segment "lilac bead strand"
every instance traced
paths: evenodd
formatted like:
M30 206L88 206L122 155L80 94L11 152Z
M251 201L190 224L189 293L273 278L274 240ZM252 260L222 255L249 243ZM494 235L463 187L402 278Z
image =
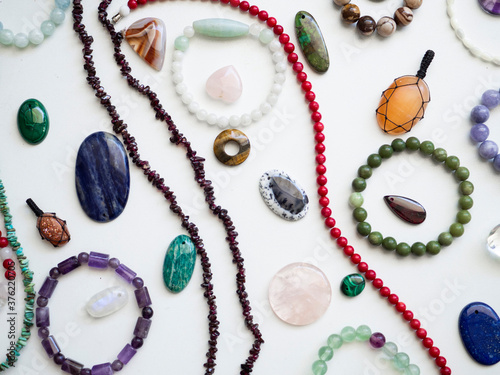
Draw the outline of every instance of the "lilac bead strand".
M487 139L490 132L488 126L484 123L490 118L490 110L496 107L500 104L500 92L496 90L486 90L481 97L481 104L474 107L471 112L470 117L473 125L470 131L470 136L473 141L479 143L478 151L480 156L484 159L488 160L492 160L493 167L500 172L500 159L499 148L496 142Z
M142 278L136 276L136 273L123 264L116 258L110 258L108 254L93 252L87 253L83 252L76 256L71 257L61 262L55 267L50 270L49 274L41 288L37 299L36 318L36 325L39 329L38 334L41 339L42 346L48 355L63 371L71 374L90 375L107 375L122 370L124 365L128 363L142 345L149 332L153 310L150 306L152 302L147 289ZM138 306L141 310L141 316L138 317L131 342L126 344L114 361L95 365L91 368L85 368L83 364L64 356L54 336L49 334L50 316L48 302L58 284L59 277L75 270L85 263L91 268L102 270L107 269L115 270L115 273L127 282L133 285Z

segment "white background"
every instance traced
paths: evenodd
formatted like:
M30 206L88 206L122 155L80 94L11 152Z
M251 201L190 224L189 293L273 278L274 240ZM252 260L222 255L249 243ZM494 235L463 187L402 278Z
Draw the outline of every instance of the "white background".
M422 321L455 374L497 374L499 366L487 367L476 364L465 351L458 332L458 317L465 304L480 300L500 311L497 287L500 264L486 253L485 242L490 229L499 223L498 173L477 155L476 146L469 139L469 112L485 90L500 88L500 68L473 58L454 35L446 15L445 1L427 1L416 11L413 23L386 39L360 37L353 27L341 24L338 8L330 1L262 0L257 4L274 16L297 43L293 29L295 12L306 9L319 21L329 49L331 64L328 73L319 76L306 67L323 116L331 208L340 228L368 264ZM339 292L342 277L356 271L331 240L323 224L317 202L313 131L302 93L290 68L282 94L273 112L244 130L252 142L251 157L242 165L230 168L219 163L212 154L213 140L221 130L198 121L184 108L172 85L170 70L174 39L197 18L226 17L250 24L256 20L231 8L206 1L165 1L143 6L117 25L122 29L141 17L155 16L164 20L167 28L167 57L162 71L158 73L142 62L125 42L123 48L136 77L151 85L183 133L206 162L207 176L215 183L217 203L227 208L235 224L247 274L247 286L254 314L266 341L254 370L256 374L307 374L326 338L347 325L367 324L403 349L425 374L437 373L436 367L402 318L369 285L361 295L350 300ZM96 130L112 132L109 118L86 83L81 54L82 45L74 33L69 10L65 22L41 46L22 49L0 46L0 176L6 187L15 226L39 287L53 265L82 251L100 251L115 256L143 277L152 297L155 314L150 334L144 346L123 371L128 374L201 374L207 348L207 307L202 293L200 263L186 291L174 296L164 288L161 271L166 248L173 238L184 231L163 198L135 166L131 166L131 192L124 213L112 223L100 224L89 219L79 205L74 185L75 156L83 139ZM347 202L356 172L368 155L393 139L378 128L374 114L382 91L398 76L415 74L427 48L437 52L426 78L432 97L424 120L410 133L422 140L428 139L457 157L471 170L470 180L475 184L473 217L463 236L436 256L399 258L371 245L358 236ZM84 1L84 20L94 40L96 72L139 145L141 155L159 171L176 194L180 204L198 226L212 263L220 329L217 374L236 375L253 341L245 330L235 290L235 272L221 223L210 214L182 150L170 144L166 126L156 120L148 102L129 88L118 72L109 37L97 20L97 1ZM417 155L404 153L383 164L369 181L364 196L372 228L408 242L433 240L454 221L458 201L457 184L445 169ZM257 107L271 88L273 69L269 52L251 37L225 42L194 38L184 60L185 80L199 102L219 113L239 114ZM123 284L112 272L81 269L63 278L50 303L51 328L65 355L89 366L111 361L131 338L138 310L132 293L127 308L99 321L88 316L82 307L93 294L109 286ZM268 285L274 274L287 264L301 261L317 264L326 274L332 286L332 302L327 312L317 323L295 328L279 320L268 308ZM311 200L310 212L300 222L286 222L270 212L258 193L258 178L269 169L283 169L303 186ZM499 18L486 15L473 0L456 4L457 17L472 40L498 56ZM39 98L50 113L50 132L43 144L28 145L17 132L16 117L20 103L29 98ZM203 89L207 77L215 70L232 63L243 78L243 97L231 107L209 100ZM5 0L0 1L0 21L15 32L46 19L53 1ZM55 212L68 221L73 240L58 250L38 238L34 216L24 202L31 196L44 211ZM361 344L352 344L336 353L329 373L387 374L376 354ZM428 211L426 223L416 227L402 222L387 210L381 197L387 194L405 195L421 202ZM12 374L55 374L61 372L45 355L35 331ZM362 12L376 17L392 14L402 1L360 1ZM499 141L500 108L489 119L491 139ZM114 15L123 3L114 1L109 12Z

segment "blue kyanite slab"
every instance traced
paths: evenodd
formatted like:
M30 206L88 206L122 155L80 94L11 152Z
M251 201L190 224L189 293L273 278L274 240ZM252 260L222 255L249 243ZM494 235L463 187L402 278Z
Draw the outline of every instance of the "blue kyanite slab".
M500 361L500 319L494 310L486 304L479 302L474 302L464 307L460 315L459 322L459 330L464 346L473 359L479 363L485 365L493 365Z
M99 222L108 222L118 217L123 211L127 202L130 189L130 179L129 166L126 151L116 136L105 132L96 132L87 137L81 144L76 161L76 190L81 205L86 214L92 219Z

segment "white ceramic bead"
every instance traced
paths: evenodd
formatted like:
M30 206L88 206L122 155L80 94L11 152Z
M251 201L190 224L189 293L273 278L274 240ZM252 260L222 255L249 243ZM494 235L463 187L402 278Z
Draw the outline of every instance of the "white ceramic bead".
M208 114L206 110L202 109L199 109L196 113L196 115L197 119L201 121L205 121L207 117Z
M262 113L265 114L269 113L272 109L272 107L269 103L265 102L261 104L259 108Z
M272 106L273 106L277 103L278 99L278 96L275 94L272 93L267 96L266 101Z
M195 101L191 101L188 106L189 113L190 112L194 114L200 109L200 107L199 103Z
M173 60L176 61L182 61L184 57L184 52L183 52L179 50L175 50L173 54Z
M286 76L282 73L276 73L274 77L274 82L276 83L283 84L286 80Z
M172 72L176 73L178 72L182 72L182 64L180 62L176 61L175 60L172 64L171 68Z
M190 38L194 36L195 32L194 28L191 26L186 26L183 31L184 36Z
M187 92L183 94L181 98L182 102L187 105L191 103L193 100L193 95L191 93Z
M225 128L227 127L229 123L229 119L228 118L224 116L221 116L217 118L217 126L220 128Z
M273 62L277 63L283 61L285 57L284 53L279 51L280 52L274 52L272 57L273 61Z
M272 85L271 92L274 94L280 94L282 91L282 85L277 83L276 83Z
M10 247L5 247L0 250L0 256L2 260L11 259L13 259L14 254Z
M125 17L129 15L130 13L130 7L129 9L128 5L122 5L119 10L119 14L123 17Z
M251 112L251 116L253 121L259 121L263 116L262 112L259 110L256 109Z
M257 37L260 33L261 31L261 27L258 23L254 23L250 25L249 30L250 35Z
M229 119L229 123L231 126L232 127L238 127L240 125L241 121L241 120L240 116L236 115L231 115Z
M86 307L87 312L93 317L98 318L106 316L111 314L117 311L126 305L128 299L128 295L126 290L122 287L114 286L106 289L96 294L87 302Z
M287 67L286 63L282 62L280 62L275 65L276 72L281 73L285 72Z
M183 77L182 73L177 72L179 73L174 73L172 76L172 81L176 84L183 82Z
M206 120L209 125L215 125L217 122L217 115L213 113L208 114L208 115Z
M250 115L246 113L242 115L241 116L241 125L243 126L247 126L251 124L252 123L252 119Z
M176 90L177 94L181 95L187 92L187 85L184 83L180 83L176 85Z
M270 44L269 42L269 48L271 52L276 52L280 50L281 48L281 44L278 40L274 39Z

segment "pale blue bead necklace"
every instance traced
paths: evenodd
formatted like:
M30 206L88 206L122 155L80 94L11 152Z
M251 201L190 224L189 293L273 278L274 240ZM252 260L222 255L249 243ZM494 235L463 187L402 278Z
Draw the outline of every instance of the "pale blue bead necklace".
M4 28L2 22L0 22L0 45L7 46L13 45L21 49L27 47L30 43L33 45L38 45L42 43L45 38L53 34L55 28L63 22L65 18L65 10L70 6L70 0L55 0L55 7L51 12L48 20L43 21L39 28L32 29L27 35L22 32L15 34L9 29Z

